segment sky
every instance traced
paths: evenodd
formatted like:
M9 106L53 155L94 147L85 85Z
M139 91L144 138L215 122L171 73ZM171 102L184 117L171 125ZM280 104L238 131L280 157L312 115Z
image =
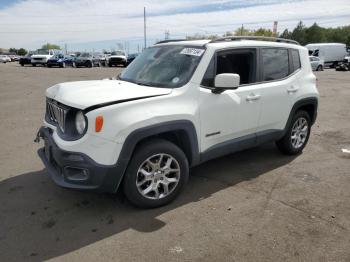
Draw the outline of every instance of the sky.
M235 0L133 0L129 1L109 0L0 0L0 48L21 47L31 50L35 50L47 42L58 44L63 47L67 44L68 51L94 51L120 49L124 46L131 53L143 48L143 11L146 6L147 46L151 45L159 40L163 40L167 30L170 38L182 38L197 33L205 35L216 34L221 35L228 31L234 31L243 24L245 28L256 29L263 27L272 29L273 21L278 21L278 31L281 32L287 28L292 30L301 19L308 26L316 22L321 26L332 27L350 25L350 0Z

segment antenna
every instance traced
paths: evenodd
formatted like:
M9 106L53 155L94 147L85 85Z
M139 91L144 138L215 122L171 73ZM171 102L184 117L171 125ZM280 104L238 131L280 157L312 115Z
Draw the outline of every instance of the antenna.
M148 47L147 46L146 41L146 7L144 7L144 48Z

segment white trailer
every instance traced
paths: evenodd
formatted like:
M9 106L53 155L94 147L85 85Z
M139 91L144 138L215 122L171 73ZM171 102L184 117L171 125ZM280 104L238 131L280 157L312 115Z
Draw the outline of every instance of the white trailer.
M341 43L313 43L305 46L309 51L309 55L318 57L322 60L324 61L325 65L329 65L330 67L334 67L340 62L342 62L347 54L346 45Z

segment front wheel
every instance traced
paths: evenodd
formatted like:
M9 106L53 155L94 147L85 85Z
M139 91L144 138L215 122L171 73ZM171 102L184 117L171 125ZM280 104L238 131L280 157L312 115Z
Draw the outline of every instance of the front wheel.
M323 71L323 69L322 65L319 65L316 70L317 71Z
M308 141L310 135L311 127L311 120L309 114L305 111L301 110L296 112L286 133L280 140L276 142L278 149L283 153L289 155L295 155L301 153Z
M127 169L123 183L124 192L128 200L136 206L146 208L155 208L167 204L175 199L188 180L189 166L187 159L183 151L174 144L165 140L160 140L156 139L145 143L138 147Z

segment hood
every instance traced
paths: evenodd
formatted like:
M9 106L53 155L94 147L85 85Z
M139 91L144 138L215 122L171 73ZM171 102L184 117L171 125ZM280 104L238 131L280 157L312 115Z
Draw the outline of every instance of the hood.
M47 60L51 61L53 61L64 60L62 58L51 58Z
M98 105L118 103L118 102L135 100L155 96L170 94L173 90L169 88L160 88L143 86L128 82L116 80L98 80L94 81L84 81L70 82L58 84L47 89L46 96L59 102L66 105L83 110L89 107Z
M79 61L91 60L93 58L91 57L78 57L74 60Z
M112 55L108 58L121 58L126 59L126 56L122 55Z
M48 54L46 55L39 54L35 55L32 55L31 58L49 58L53 56Z

